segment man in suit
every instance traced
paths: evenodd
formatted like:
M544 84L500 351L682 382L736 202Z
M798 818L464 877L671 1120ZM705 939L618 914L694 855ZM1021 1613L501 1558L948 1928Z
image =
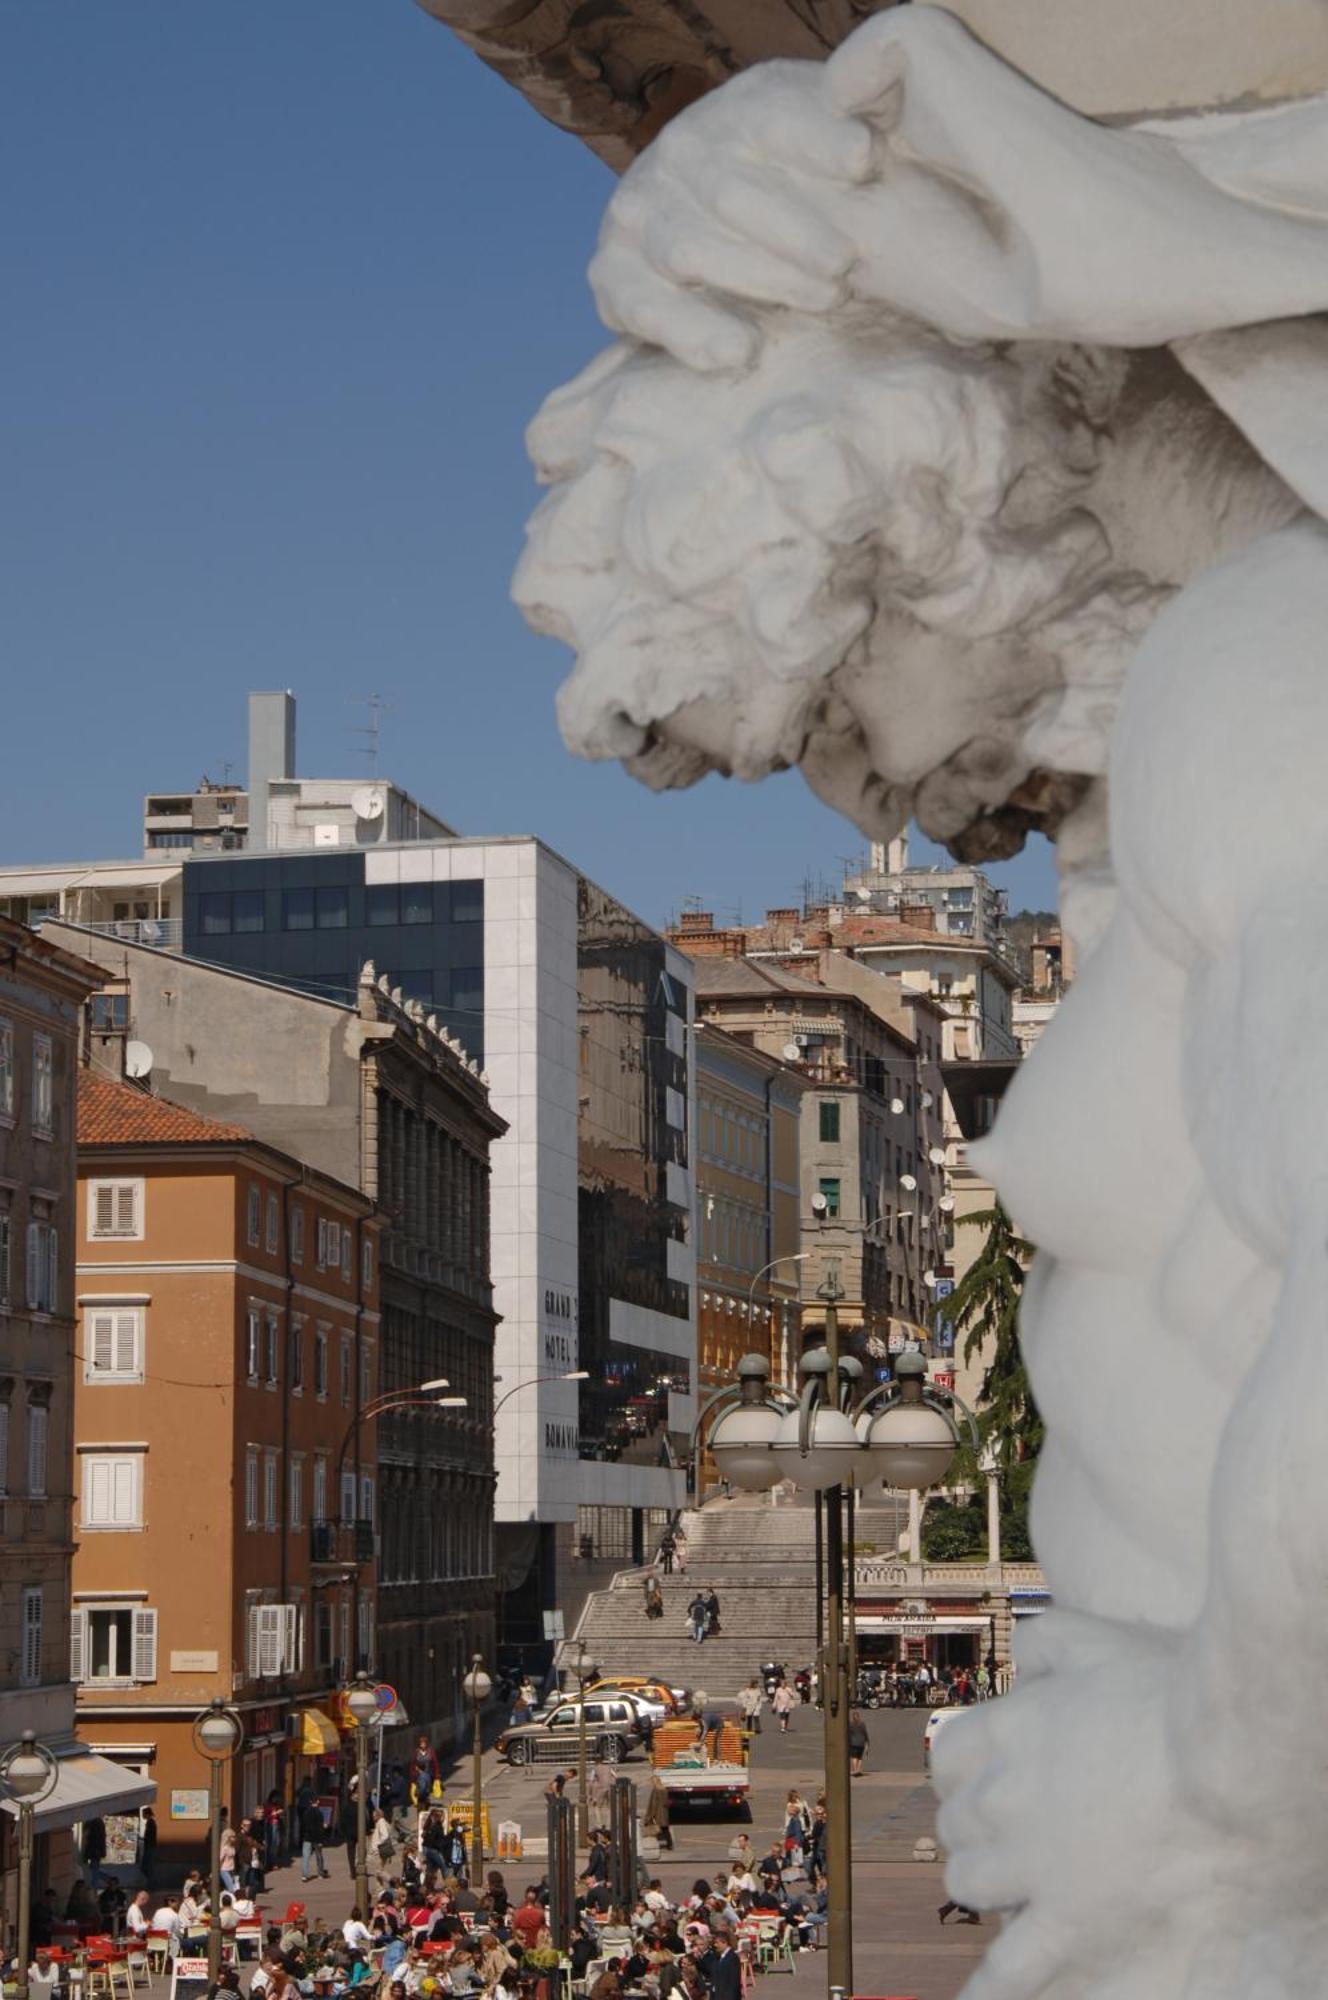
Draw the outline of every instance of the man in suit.
M711 2000L741 2000L742 1990L741 1963L734 1947L732 1933L726 1925L716 1924L712 1931L713 1942L711 1948L700 1961L701 1970L708 1984Z

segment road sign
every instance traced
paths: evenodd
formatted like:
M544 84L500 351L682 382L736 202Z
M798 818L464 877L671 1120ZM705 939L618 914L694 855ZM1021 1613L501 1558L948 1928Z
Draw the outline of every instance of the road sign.
M375 1686L375 1698L379 1712L385 1712L395 1707L398 1699L396 1691L390 1684L380 1683Z
M932 1287L933 1296L938 1299L950 1296L955 1291L955 1281L951 1278L943 1278L935 1281Z

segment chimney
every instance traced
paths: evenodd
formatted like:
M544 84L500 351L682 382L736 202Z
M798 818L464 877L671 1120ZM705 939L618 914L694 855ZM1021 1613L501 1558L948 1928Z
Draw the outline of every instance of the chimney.
M278 692L251 692L248 701L249 738L248 759L249 830L248 846L251 851L267 849L269 783L289 779L295 777L295 698L290 691Z
M680 933L700 931L707 932L713 929L713 912L686 909L681 914L678 928Z
M908 867L908 840L906 832L902 832L888 843L887 852L887 873L896 874L904 872Z

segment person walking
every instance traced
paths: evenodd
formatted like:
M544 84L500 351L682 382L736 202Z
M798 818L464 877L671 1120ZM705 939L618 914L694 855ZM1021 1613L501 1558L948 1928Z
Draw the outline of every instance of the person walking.
M707 1636L719 1636L721 1630L720 1621L720 1602L712 1585L705 1593L706 1627Z
M772 1711L779 1720L780 1733L784 1734L788 1733L791 1714L795 1705L795 1698L792 1688L783 1680L776 1688L771 1700Z
M699 1590L688 1605L688 1618L694 1643L703 1644L706 1637L709 1617L707 1600Z
M615 1779L614 1770L601 1758L594 1763L588 1778L588 1800L593 1826L606 1825L609 1815L609 1804Z
M680 1529L675 1531L673 1539L674 1547L674 1557L679 1574L685 1575L687 1570L688 1556L688 1544L685 1536Z
M326 1867L323 1850L325 1827L322 1812L312 1794L300 1812L298 1830L301 1843L302 1879L307 1882L310 1878L311 1862L315 1864L318 1875L327 1880L329 1871Z
M662 1618L664 1611L664 1604L661 1586L658 1578L652 1571L644 1580L644 1608L646 1619L655 1620Z
M861 1711L853 1709L850 1716L848 1731L848 1744L851 1762L851 1776L862 1776L863 1762L871 1740Z
M666 1530L659 1543L658 1559L665 1575L671 1575L673 1570L676 1546L672 1531Z
M739 1691L737 1701L748 1731L753 1734L761 1733L760 1717L765 1697L758 1677L754 1674L747 1685Z
M661 1849L671 1852L673 1845L670 1822L670 1805L667 1791L657 1770L652 1772L648 1796L642 1823L644 1831L653 1832Z

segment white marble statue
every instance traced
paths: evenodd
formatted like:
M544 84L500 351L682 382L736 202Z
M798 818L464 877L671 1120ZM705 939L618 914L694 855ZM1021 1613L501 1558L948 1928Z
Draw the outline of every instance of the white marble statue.
M1008 1918L967 1992L983 2000L1304 2000L1328 1981L1321 1667L1328 1629L1328 1147L1328 1055L1317 1017L1328 979L1328 341L1328 99L1127 126L1094 124L1030 85L940 11L913 7L870 20L826 65L771 64L743 75L669 126L614 195L592 275L604 318L627 338L547 404L531 429L534 458L551 491L534 518L516 592L529 618L577 652L560 711L569 743L670 786L718 769L751 779L792 764L875 839L910 817L966 853L1007 852L1030 824L1058 829L1069 921L1089 950L1084 971L1005 1106L984 1161L1039 1251L1023 1331L1048 1436L1034 1497L1034 1534L1057 1607L1021 1634L1019 1690L943 1733L935 1757L952 1894Z

